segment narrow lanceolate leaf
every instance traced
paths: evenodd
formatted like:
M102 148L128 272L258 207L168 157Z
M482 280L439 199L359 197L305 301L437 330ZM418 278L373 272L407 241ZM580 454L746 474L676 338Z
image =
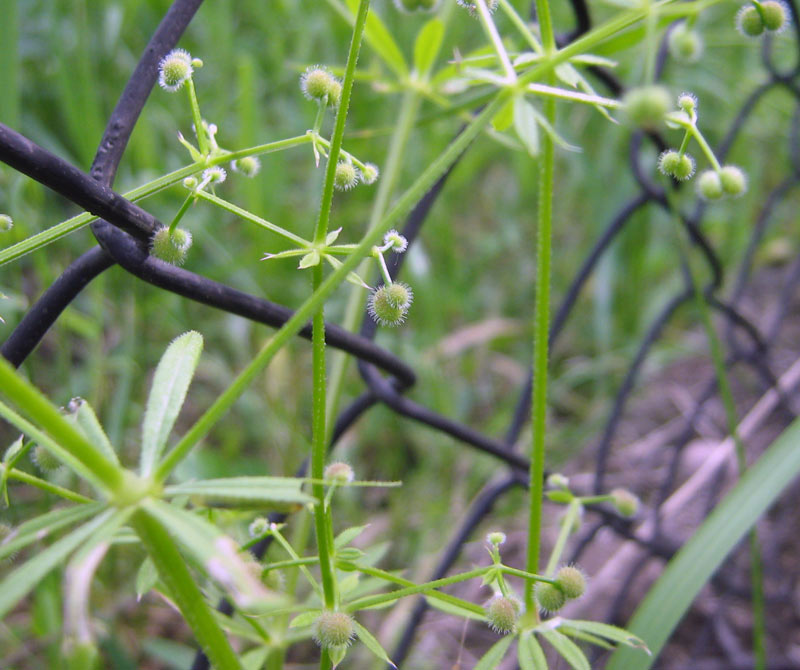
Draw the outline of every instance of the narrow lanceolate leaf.
M322 611L320 610L311 610L313 611L304 612L299 614L292 619L289 624L289 628L305 627L313 624L319 617Z
M567 662L574 670L591 670L591 667L587 659L579 647L567 637L555 630L537 630L537 632L543 636Z
M80 546L85 540L113 517L115 510L107 510L94 519L73 531L11 572L0 584L0 619L6 616L9 611L52 570L66 560L67 556Z
M514 98L513 107L513 121L515 130L518 137L530 155L536 157L539 151L538 119L534 108L523 96L519 95Z
M525 632L520 637L518 645L518 659L521 670L548 670L546 658L542 649L534 635L529 632Z
M23 448L24 436L20 435L6 451L3 457L3 471L0 477L0 493L6 505L9 506L9 501L7 487L7 482L9 473L24 454ZM32 446L32 442L28 447Z
M356 621L353 621L356 634L360 641L376 656L382 661L396 668L397 667L389 658L387 653L383 648L378 641L366 628Z
M435 59L441 45L445 30L444 24L438 17L434 17L423 26L416 39L414 47L414 65L415 69L419 75L425 75L433 65Z
M194 481L166 487L164 493L168 496L187 495L200 498L205 505L217 504L222 505L247 506L255 504L284 503L306 504L316 502L315 498L301 491L303 480L290 478L264 476L266 477L239 477Z
M12 531L0 544L0 560L12 555L34 542L45 539L60 529L96 515L107 506L103 503L91 503L52 511L23 523Z
M512 635L507 635L492 646L474 667L474 670L495 670L505 655L510 645L514 638Z
M609 661L608 670L644 670L650 667L673 631L683 617L700 590L753 525L769 508L800 472L800 420L795 420L769 447L707 518L694 535L670 562L664 572L640 605L627 628L647 642L654 657L648 657L640 652L625 648L618 649Z
M146 513L164 527L177 541L180 545L192 555L205 572L228 592L239 607L255 611L267 611L287 604L286 598L265 588L259 580L258 575L248 566L233 540L219 531L214 525L192 513L159 500L149 500L142 505Z
M635 648L639 648L649 653L647 646L643 640L636 636L621 628L600 622L593 621L564 619L558 628L566 627L601 637L613 642Z
M198 332L190 331L178 337L171 343L162 357L157 367L148 399L142 429L142 442L140 458L140 469L142 476L150 476L163 451L178 414L184 402L187 390L195 371L203 345L203 338Z
M139 600L152 589L156 586L159 577L157 569L152 559L148 555L142 563L137 573L136 582L136 589L137 601Z
M116 453L90 404L82 398L76 397L71 400L67 407L68 411L67 418L73 420L77 426L89 441L110 460L119 465L118 457Z
M334 541L334 546L336 549L340 549L348 544L369 527L369 523L364 525L347 528L337 535Z

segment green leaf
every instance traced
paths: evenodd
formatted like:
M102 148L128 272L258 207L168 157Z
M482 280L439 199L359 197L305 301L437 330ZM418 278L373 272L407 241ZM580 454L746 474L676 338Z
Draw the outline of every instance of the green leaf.
M433 64L441 46L445 31L444 23L438 17L434 17L423 26L418 35L415 41L414 50L414 65L415 69L419 75L426 75L429 71Z
M506 635L491 647L478 662L474 667L474 670L495 670L505 655L514 637L513 635Z
M569 503L574 499L574 495L570 491L556 490L549 490L551 491L546 491L544 495L550 500L554 502L561 503Z
M326 237L326 243L325 241L326 246L332 245L337 239L343 228L341 227L328 233Z
M568 85L576 89L580 81L581 77L575 67L568 63L562 63L555 67L555 73L559 80Z
M366 524L366 525L350 527L338 534L334 541L334 546L336 549L340 549L348 544L365 530L371 524Z
M638 652L625 648L618 649L609 660L608 670L643 670L649 668L701 589L747 532L800 473L800 420L795 420L744 474L738 483L712 512L692 537L672 559L663 573L639 606L627 628L632 633L644 639L654 656L649 658Z
M33 444L32 442L27 445L27 449L23 450L24 435L20 435L11 445L6 451L3 457L3 472L0 478L0 493L7 507L9 503L7 485L8 476L11 470L30 448Z
M245 670L260 670L264 665L271 650L268 646L263 646L258 648L249 650L241 656L241 661Z
M369 650L382 661L396 668L397 667L389 658L387 653L383 648L375 637L364 627L361 624L354 620L354 624L356 635Z
M119 465L118 457L90 404L82 398L76 397L69 401L67 418L73 420L78 428L90 442L110 460Z
M522 95L514 96L513 105L513 120L516 133L523 145L531 156L536 157L539 152L539 146L538 123L536 113L533 107Z
M590 664L579 647L567 637L555 630L549 629L543 629L541 626L535 630L546 639L567 662L574 670L591 670Z
M401 51L394 40L391 34L373 8L370 7L364 31L364 36L367 43L386 64L397 74L400 79L405 79L409 72ZM357 14L359 0L346 0L353 17Z
M246 476L195 481L165 487L164 492L165 496L174 496L187 495L201 498L204 504L226 504L236 506L247 506L274 503L315 504L317 499L301 491L303 480L286 477L250 477Z
M647 651L647 646L643 640L623 629L618 627L600 622L584 620L579 620L563 619L561 625L602 637L619 644L642 649Z
M312 625L321 614L321 610L311 610L313 611L304 612L294 617L289 624L289 628L303 627Z
M188 388L195 371L203 345L203 338L198 332L190 331L178 337L171 343L162 357L157 367L148 399L142 429L142 444L140 458L140 473L146 477L152 473L166 445L167 440L185 399Z
M531 105L530 111L536 118L540 126L548 133L555 144L568 151L577 152L582 152L581 148L567 142L552 126L545 116L540 113Z
M500 132L504 131L510 127L514 121L514 105L512 100L510 100L504 104L491 121L491 126Z
M215 526L201 517L158 500L150 499L141 504L148 515L162 525L195 559L205 572L229 593L240 608L251 610L265 611L287 604L286 598L265 588L248 566L233 540L219 531Z
M13 554L36 541L44 539L48 537L58 530L71 524L79 522L96 515L102 510L106 508L106 503L97 503L85 504L52 511L26 522L17 527L5 538L0 546L0 560Z
M156 586L159 577L157 569L151 558L147 556L142 563L137 573L136 582L136 587L137 601L141 599L143 595L147 593Z
M520 637L518 645L518 659L521 670L548 670L546 658L542 649L534 635L529 632L524 632Z
M63 563L69 554L80 546L94 532L113 518L115 510L107 510L92 520L76 529L46 549L40 552L7 575L0 583L0 619L4 618L12 608L52 570Z
M298 269L304 269L318 265L320 263L321 257L319 251L315 249L308 253L303 256L300 260L298 265Z

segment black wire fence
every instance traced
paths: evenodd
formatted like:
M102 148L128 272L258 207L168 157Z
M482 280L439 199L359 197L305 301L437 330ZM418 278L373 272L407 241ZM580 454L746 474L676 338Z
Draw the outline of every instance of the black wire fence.
M112 191L114 177L135 124L157 79L159 60L174 47L203 0L175 0L152 37L110 117L88 175L0 123L0 160L101 218L91 225L98 244L76 259L39 298L0 348L1 354L15 366L21 365L71 302L94 279L116 264L145 282L197 302L274 327L282 326L294 313L290 309L160 261L148 254L149 239L162 224L151 214ZM637 212L657 207L678 215L690 239L692 251L702 255L712 278L702 291L724 327L728 367L746 366L760 381L766 415L785 426L796 414L792 400L800 374L778 368L772 352L791 311L800 275L800 255L786 267L775 294L777 307L766 325L751 322L741 305L754 279L754 258L776 211L800 181L800 52L790 70L775 63L771 38L764 39L761 57L765 76L738 111L716 153L723 160L760 101L775 88L784 87L798 102L788 137L790 162L782 181L768 193L751 230L745 257L732 280L730 295L722 295L725 267L703 228L706 206L701 202L690 212L674 211L663 188L653 182L641 159L648 143L661 151L666 146L658 134L636 132L630 144L630 168L639 189L611 218L578 269L553 317L549 342L555 347L579 296L600 261ZM332 324L326 325L327 344L355 356L366 389L337 417L331 447L363 413L378 404L495 457L504 468L491 478L467 510L428 579L446 577L479 524L487 518L496 502L513 488L526 486L528 460L513 449L528 418L533 379L522 386L512 421L503 437L489 436L411 400L404 393L416 383L415 371L399 357L373 343L377 324L366 318L358 335ZM665 465L656 496L633 523L600 508L591 508L592 522L583 525L570 560L579 561L605 529L636 546L635 556L621 567L625 577L614 583L604 621L623 624L622 613L629 608L634 577L654 560L667 561L682 544L664 524L678 506L679 473L686 449L716 395L716 380L711 373L662 448ZM605 492L613 446L627 405L651 351L675 315L694 295L685 257L680 266L684 284L653 319L628 366L593 451L594 473L590 489L596 493ZM736 639L723 611L728 598L749 598L749 588L740 584L723 568L710 585L721 605L704 615L705 642L718 650L716 659L691 661L686 667L715 669L752 667L744 644ZM449 170L412 210L401 233L413 244L449 176ZM410 651L428 605L421 598L415 605L390 656L401 668ZM577 27L557 41L562 46L592 28L591 14L584 0L570 0ZM592 74L616 97L625 91L622 84L609 70L593 65ZM708 512L722 493L719 467L706 482L704 504ZM799 667L779 640L769 668ZM800 28L795 0L788 0L792 10L791 39L795 53L800 45ZM398 276L404 256L393 255L388 267L392 276ZM192 670L209 668L207 658L198 651ZM657 54L659 77L666 60L666 39ZM767 575L781 557L767 551L765 557ZM251 549L258 558L264 555L269 541L263 541ZM787 600L767 591L769 605ZM787 588L795 589L799 571L794 571ZM299 335L310 340L310 323ZM229 613L232 607L223 600L219 609ZM275 514L271 521L282 521L284 516Z

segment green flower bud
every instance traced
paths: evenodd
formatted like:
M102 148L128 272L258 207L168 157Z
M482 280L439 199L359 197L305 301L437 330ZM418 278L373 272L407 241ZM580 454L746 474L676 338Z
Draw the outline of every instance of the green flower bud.
M489 602L486 608L486 614L490 627L496 632L502 634L513 633L520 612L521 606L520 602L515 598L511 597L506 597L500 594L496 594Z
M373 319L381 325L390 326L396 326L403 322L413 298L413 294L409 286L403 283L395 282L387 286L385 284L373 292L369 299L368 310Z
M719 174L714 170L707 170L699 175L697 182L698 191L702 198L709 201L720 199L724 193L721 179Z
M353 469L349 464L342 462L332 462L324 469L324 479L336 481L337 483L344 484L352 482L355 478Z
M684 92L678 98L678 107L684 111L689 116L696 112L697 104L697 98L692 93Z
M585 576L581 570L574 566L565 566L559 569L556 575L556 579L561 590L567 599L577 599L584 593L586 586L586 580Z
M0 232L10 232L13 228L13 222L12 218L8 215L4 214L0 214Z
M627 92L623 99L624 108L629 119L633 124L647 130L652 130L659 126L670 109L672 99L665 87L658 85L650 85L633 89Z
M370 185L376 182L378 178L379 174L378 167L371 163L367 163L361 171L361 181L366 184Z
M177 228L170 234L168 227L162 227L154 234L151 244L151 254L161 260L174 265L182 265L185 261L188 251L192 244L192 237L190 232L184 229Z
M488 544L495 547L499 547L501 545L505 542L507 538L505 533L498 531L494 531L496 532L491 532L486 536L486 540Z
M535 595L540 608L546 612L551 613L558 611L566 602L566 595L556 586L546 582L536 582Z
M639 508L640 503L638 498L632 493L626 489L621 488L617 488L611 491L612 503L617 510L622 516L629 517L635 516Z
M180 89L184 84L192 75L193 71L191 55L186 51L182 49L175 49L162 58L159 64L159 76L158 83L165 90L169 92L174 92Z
M396 253L402 253L406 251L408 247L408 240L396 230L392 229L384 235L384 244L391 244L392 245L391 249Z
M719 176L723 191L728 195L735 196L741 195L746 190L747 184L747 179L745 174L738 166L728 165L721 169Z
M672 177L679 181L683 181L689 179L694 174L695 166L694 160L687 154L680 155L678 151L668 150L661 154L658 161L658 168L664 174Z
M358 173L352 163L345 161L337 163L334 179L334 185L337 190L344 191L354 188L358 182Z
M344 612L325 610L320 615L315 622L313 626L313 637L316 642L321 648L326 649L337 647L345 647L349 645L354 635L355 631L352 617L348 614Z
M262 517L258 517L251 522L248 528L248 531L251 538L260 536L264 534L269 530L270 526L268 519Z

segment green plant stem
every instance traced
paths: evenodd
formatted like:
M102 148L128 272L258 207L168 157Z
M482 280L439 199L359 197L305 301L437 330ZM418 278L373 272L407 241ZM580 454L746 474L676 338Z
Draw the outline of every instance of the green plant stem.
M548 350L550 307L552 211L553 176L554 168L554 148L552 136L547 132L542 139L542 149L539 168L539 192L536 252L536 272L533 359L533 390L531 403L532 439L530 455L531 465L529 469L529 498L528 543L526 559L526 571L535 574L539 569L545 450L548 369ZM547 0L536 0L536 7L540 22L542 37L548 57L556 46ZM529 581L525 584L525 604L528 611L535 612L534 583ZM547 99L544 103L545 116L552 126L555 121L555 100ZM548 71L546 84L553 84L553 73Z
M334 189L336 167L342 144L357 60L369 8L369 0L361 0L356 14L340 100L330 145L319 215L314 234L314 242L318 245L324 245L327 234ZM312 365L313 371L311 476L316 479L323 478L327 447L326 416L326 377L324 303L312 314ZM333 549L324 504L320 503L314 510L315 527L325 608L333 608L336 604L336 582L332 559ZM323 265L320 263L313 268L313 291L317 294L323 281ZM312 486L313 495L321 502L325 497L324 485L315 482ZM328 666L324 653L320 667Z
M353 612L378 606L406 596L424 593L441 587L479 577L495 569L495 565L486 566L438 580L412 586L388 593L364 597L348 603L343 609L348 612Z
M417 586L414 582L395 575L389 572L376 568L354 564L345 564L344 567L393 583L408 587L413 587ZM476 604L448 594L439 592L435 590L427 593L427 597L449 603L481 615L484 615L484 609L480 606Z
M132 518L132 524L174 600L210 661L215 670L243 670L238 659L198 586L195 579L188 570L185 559L181 555L167 532L158 522L140 509Z
M15 370L4 358L0 357L0 388L5 396L9 398L22 410L42 427L58 446L82 466L82 472L91 476L92 483L102 490L117 491L125 482L123 469L108 460L73 426L64 418L58 410L39 390L18 374ZM7 410L11 409L3 406Z
M505 72L507 82L510 84L516 81L516 73L494 23L491 14L487 8L485 0L476 0L476 5L480 21L485 32Z
M701 318L708 342L716 379L725 414L727 430L734 442L737 460L737 467L740 478L747 469L746 449L738 430L739 419L728 374L726 368L722 346L712 320L709 306L693 268L688 246L683 238L680 228L680 223L676 221L675 227L679 246L686 261L686 265L694 295L695 303ZM762 553L756 524L749 532L750 571L752 595L751 601L753 620L753 640L754 666L755 670L765 670L767 662L765 642L766 635ZM677 211L673 203L673 211Z
M11 479L25 483L58 496L64 499L79 503L91 503L95 501L80 494L14 468L11 468L8 472L7 479ZM6 466L0 462L0 474L4 474L6 470Z
M194 196L191 194L186 197L186 198L171 222L169 227L169 231L170 235L174 232L178 224L188 210L194 200Z
M499 6L519 32L532 48L534 52L540 55L543 53L543 48L531 31L528 26L508 0L499 0Z

